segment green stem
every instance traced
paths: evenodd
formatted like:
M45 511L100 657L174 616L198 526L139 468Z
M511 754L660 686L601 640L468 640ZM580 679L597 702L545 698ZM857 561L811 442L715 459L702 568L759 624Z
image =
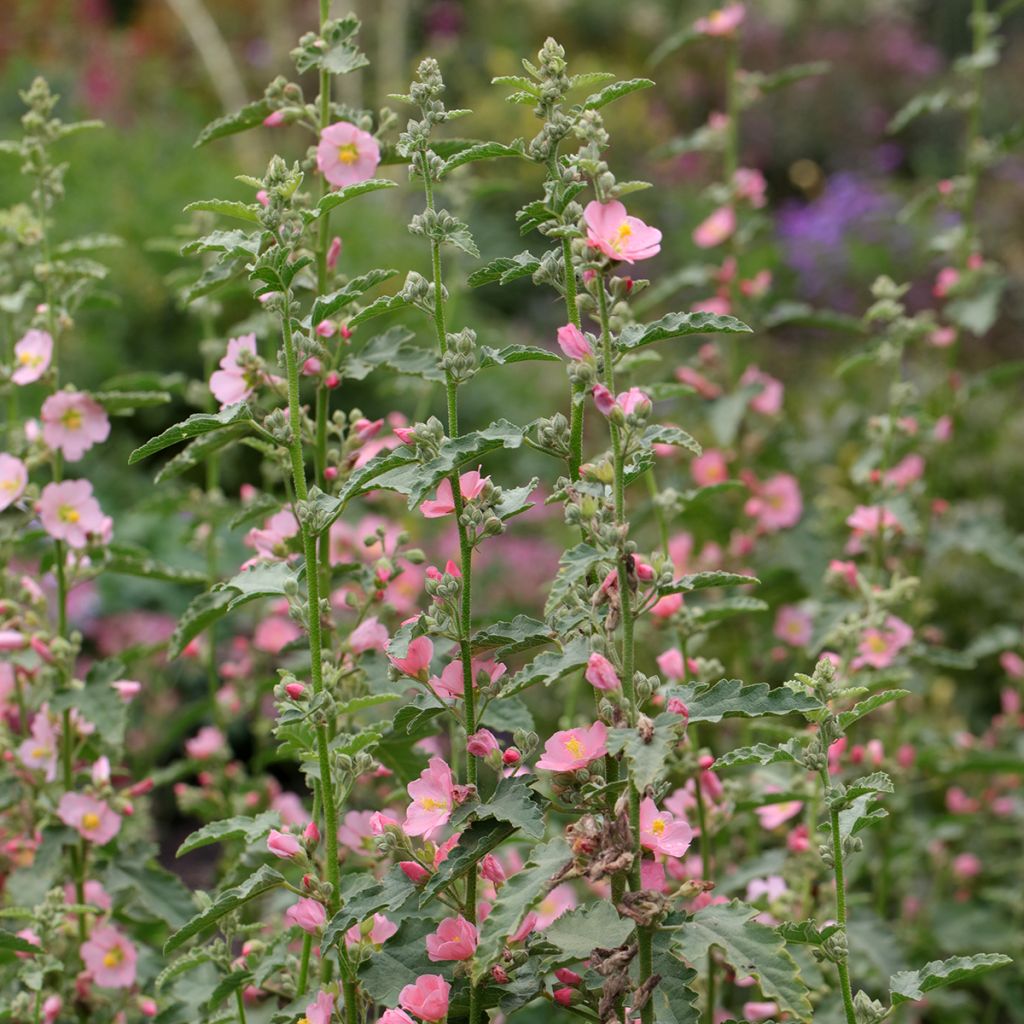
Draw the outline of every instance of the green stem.
M570 390L570 441L569 470L570 480L574 483L579 477L579 470L582 463L582 453L584 414L584 389L582 384L572 384ZM562 238L562 245L564 272L564 292L566 311L570 322L578 329L582 329L577 300L576 276L572 258L571 241L567 238Z
M967 262L973 251L975 240L975 211L979 182L979 174L974 155L980 136L982 105L983 70L979 67L973 67L970 73L971 91L963 158L964 162L964 174L967 180L967 186L963 208L963 239L961 255L962 268L966 269ZM972 56L976 57L987 43L986 0L973 0L971 20L972 34Z
M840 835L839 808L832 808L830 812L831 834L836 904L836 922L843 933L847 932L847 913L844 868ZM853 1000L847 960L837 963L837 968L846 1020L846 1024L856 1024L856 1017ZM827 765L822 771L821 776L826 790L831 786Z
M308 933L303 937L303 942L300 965L300 971L297 985L296 998L300 998L304 996L307 990L309 969L312 946L312 935Z
M236 1004L238 1015L239 1024L246 1024L247 1020L242 989L238 988L235 992Z

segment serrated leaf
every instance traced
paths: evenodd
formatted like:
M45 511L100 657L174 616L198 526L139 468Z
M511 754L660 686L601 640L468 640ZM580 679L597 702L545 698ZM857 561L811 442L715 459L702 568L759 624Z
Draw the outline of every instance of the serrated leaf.
M664 771L668 754L672 747L681 737L684 721L680 716L664 712L655 719L653 732L648 740L644 740L635 728L613 728L608 732L607 749L610 754L616 754L622 751L630 765L630 780L638 792L643 794L647 787L653 785Z
M754 920L759 910L735 900L727 904L709 906L697 911L676 934L672 948L692 964L703 963L711 947L722 949L728 963L739 973L756 977L766 997L775 1001L781 1010L792 1013L800 1020L808 1021L814 1016L807 988L800 976L797 964L786 950L784 940L772 929Z
M744 684L739 680L724 679L712 685L698 684L671 687L668 692L670 697L679 697L688 708L690 722L718 722L725 717L756 717L821 711L821 702L811 694L794 690L784 686L772 688L766 683Z
M35 956L43 952L40 946L33 944L22 938L8 931L0 930L0 951L7 952L18 953Z
M734 317L702 312L689 313L675 312L668 314L649 324L629 324L623 328L616 342L618 351L626 351L667 339L695 334L718 333L750 333L752 328Z
M187 472L204 461L211 455L226 448L250 434L251 426L247 420L219 429L215 430L193 440L183 449L162 466L154 478L154 482L158 484Z
M853 800L866 794L877 793L894 793L892 778L885 772L875 772L868 775L851 781L846 788L845 799Z
M551 957L552 964L588 959L595 947L613 948L625 943L636 927L630 919L620 917L611 902L600 900L577 907L562 914L544 930L544 940L561 950L561 956Z
M568 642L561 650L542 653L525 666L510 679L501 690L500 695L504 697L511 696L539 683L549 686L571 672L581 670L587 663L590 653L590 646L584 638L578 637Z
M327 949L340 939L349 928L370 918L376 913L397 912L418 890L398 865L393 865L381 880L377 880L371 875L359 875L352 884L346 885L349 875L343 882L342 889L344 901L343 906L328 923L323 936L323 948Z
M370 998L384 1006L397 1006L402 988L415 982L418 977L425 974L442 974L451 982L451 964L431 962L427 955L425 937L436 928L436 923L428 919L409 919L401 924L399 931L360 965L359 974L360 984Z
M400 292L394 295L380 297L354 315L348 322L349 327L353 327L381 315L401 309L407 308L410 304Z
M191 938L214 924L223 917L254 899L284 884L286 880L279 872L267 865L262 865L255 873L239 885L225 891L218 896L213 903L198 914L171 935L163 946L165 956L179 948Z
M838 816L839 824L839 835L842 842L866 828L877 824L881 820L888 816L888 812L882 807L877 804L874 793L869 793L855 798L850 806L840 811ZM819 826L819 830L827 834L831 834L831 822L824 822Z
M894 701L910 695L910 691L902 689L894 689L875 694L856 704L852 709L841 713L838 717L840 728L844 732L853 724L876 709Z
M146 408L169 403L172 399L171 394L165 391L155 390L144 390L142 391L107 391L93 392L91 397L102 406L108 413L117 414L129 412L139 408Z
M792 739L779 746L759 743L752 746L736 748L719 757L712 766L716 769L756 764L762 766L778 763L799 763L798 758L803 749L798 740Z
M208 124L200 133L194 144L196 148L200 147L213 140L244 131L262 124L263 120L272 112L269 103L266 99L261 99L245 106L238 111L218 118Z
M154 986L158 992L171 980L212 960L214 956L208 948L198 948L190 951L164 968L155 979Z
M474 654L486 651L494 650L499 660L524 650L545 644L554 642L557 638L555 633L548 624L525 615L518 615L513 620L498 622L477 632L471 639L471 647Z
M168 643L168 658L177 658L191 641L225 614L232 598L231 593L207 591L196 596L190 603L180 618Z
M951 90L946 88L919 94L906 103L889 122L887 130L891 135L899 132L918 117L926 113L933 114L941 112L949 105L953 98Z
M926 993L937 988L976 977L988 971L1011 964L1013 959L1003 954L976 954L972 956L953 957L943 961L933 961L916 971L899 972L891 977L889 984L893 1007L909 1001L922 1000Z
M367 291L397 274L398 270L379 268L354 278L335 291L325 296L318 296L314 301L310 317L302 322L306 325L313 327L332 316L340 309L354 301Z
M561 362L559 356L549 350L537 347L518 344L512 344L499 349L487 346L481 346L479 368L483 369L526 361L546 361Z
M532 791L521 778L501 778L494 793L485 803L463 803L451 817L451 827L455 828L468 818L491 819L508 824L531 839L543 838L545 827L543 813Z
M203 211L215 213L256 224L260 224L259 204L247 204L243 202L213 199L193 202L184 207L184 212Z
M675 581L670 586L658 592L665 593L686 593L694 591L718 587L726 587L742 585L755 585L761 582L758 578L746 575L716 570L710 570L686 575Z
M784 922L776 926L775 930L788 942L811 945L820 946L832 935L839 931L839 927L836 923L819 927L812 919L799 922Z
M569 594L577 585L591 575L597 573L599 566L609 563L612 557L610 553L586 543L580 543L565 551L560 558L558 572L553 582L545 606L545 612L549 615L564 605Z
M687 432L681 428L675 426L659 425L647 427L642 436L642 441L646 445L664 444L686 448L696 456L700 456L703 450L700 444Z
M129 465L135 464L145 458L168 447L236 423L253 421L252 412L247 403L241 402L230 406L216 413L197 413L167 429L132 452L128 460Z
M387 179L379 179L373 178L327 193L317 202L317 209L320 214L328 212L361 195L381 190L397 187L397 182Z
M374 337L356 353L349 356L342 366L343 375L348 379L362 380L375 369L386 368L396 373L414 376L437 383L445 381L445 373L441 370L435 348L412 344L414 336L406 327L394 326L383 333Z
M254 816L238 816L213 822L195 831L184 840L174 855L179 858L197 849L216 843L242 839L249 845L254 845L273 828L280 826L280 815L275 811L266 811Z
M616 100L634 92L652 87L655 83L651 79L641 78L635 78L614 83L587 97L583 102L582 107L586 110L597 110Z
M470 287L477 287L497 280L503 285L523 277L532 275L540 266L540 262L530 251L525 251L513 257L499 257L471 274L468 280Z
M487 159L524 156L522 146L508 145L496 142L481 142L466 148L446 160L439 169L438 177L443 178L454 169L469 163Z
M222 977L210 995L205 1004L208 1012L214 1010L231 995L251 982L253 975L251 971L247 969L234 970Z
M508 823L492 819L473 821L461 834L458 843L423 887L420 898L420 906L424 906L431 901L436 894L448 885L460 880L476 868L477 862L515 834L515 828Z
M697 1006L698 995L692 986L697 978L697 971L683 963L671 950L673 932L668 930L655 931L653 946L653 972L660 975L661 979L651 996L654 1015L654 1024L700 1024L701 1016ZM682 915L673 914L664 920L666 925L674 925L682 920Z
M739 615L767 611L768 607L767 603L760 599L746 596L735 596L718 601L710 605L704 605L691 609L691 615L698 624L714 624Z
M104 566L107 571L118 574L185 584L206 585L207 579L205 572L177 567L168 565L150 557L144 548L120 544L110 546Z

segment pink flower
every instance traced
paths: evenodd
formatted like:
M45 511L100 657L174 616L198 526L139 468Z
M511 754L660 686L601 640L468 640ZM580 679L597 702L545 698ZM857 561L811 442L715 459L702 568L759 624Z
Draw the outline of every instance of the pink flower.
M275 110L265 117L262 122L264 127L278 127L284 124L286 120L286 116L283 110Z
M763 532L770 533L795 526L802 516L803 506L798 482L794 476L784 473L780 473L763 482L757 489L756 494L745 503L744 510L747 515L756 519L758 529Z
M748 902L753 902L763 896L770 902L777 902L789 889L783 877L776 875L770 875L764 878L754 878L747 884L746 898Z
M566 912L574 908L577 904L577 897L570 883L564 883L555 887L537 906L535 918L532 927L541 932Z
M18 749L18 757L26 767L45 771L46 781L53 781L56 775L57 736L44 705L32 719L31 736L22 742Z
M413 639L408 645L407 652L404 657L396 657L388 653L388 659L394 667L407 676L418 679L426 679L433 653L433 644L429 637L421 636Z
M361 925L352 926L346 933L346 946L354 946L367 939L372 944L378 946L382 945L397 932L398 926L381 913L375 913L372 922L365 922ZM369 931L366 930L368 923L370 924Z
M121 826L121 817L109 807L106 802L88 795L67 792L62 796L57 809L57 814L61 821L77 830L82 837L98 845L104 845L116 836Z
M1024 659L1020 655L1013 651L1008 650L1001 653L999 660L1003 670L1009 677L1019 679L1024 679Z
M977 855L968 852L957 855L952 862L952 871L955 877L961 881L965 881L977 876L981 873L983 866L981 860Z
M380 812L372 812L364 810L353 810L346 813L337 833L338 841L345 846L357 853L364 853L375 849L374 836L381 834L375 831L373 826L374 816Z
M478 942L478 929L461 915L445 919L441 921L436 931L425 937L428 957L432 962L451 961L460 961L470 959L475 953Z
M874 628L866 630L858 649L858 654L851 663L851 668L856 669L866 666L881 669L888 667L894 660L897 654L913 640L913 629L904 621L893 615L888 615L883 629Z
M545 745L545 750L535 766L539 769L556 772L570 772L585 767L595 760L606 755L607 751L606 746L607 730L605 724L599 721L588 728L575 728L557 732L548 739Z
M595 689L603 691L612 691L621 689L621 682L611 662L603 655L595 651L590 655L585 673L585 678Z
M853 532L852 541L856 543L859 551L859 544L866 535L876 535L887 530L900 531L901 525L896 515L884 506L857 506L846 520L846 524Z
M343 188L372 178L381 159L380 148L376 140L368 133L347 122L341 121L328 126L322 131L317 149L317 167L331 185L338 188Z
M296 837L288 833L273 828L268 835L267 846L268 850L276 856L282 859L291 859L303 853L303 849Z
M408 785L407 790L412 801L407 810L403 828L408 836L422 836L431 840L450 819L454 803L452 770L442 758L435 756L430 759L427 768L422 771L418 779Z
M415 885L419 885L425 882L430 876L429 870L417 862L413 861L401 861L399 866L403 872Z
M932 290L935 297L940 298L945 298L958 283L960 278L959 270L951 267L945 267L940 270L937 276Z
M67 461L72 462L79 460L94 444L105 441L110 432L110 423L104 408L85 393L65 390L51 395L43 402L41 413L43 441L52 449L61 451Z
M802 811L803 804L799 801L786 801L757 807L755 811L763 828L770 831L782 824ZM772 792L772 788L765 791Z
M110 683L111 687L115 689L123 702L129 703L141 692L142 686L140 682L133 680L115 680Z
M925 461L919 453L910 453L899 462L888 470L884 475L885 482L899 490L903 490L923 476L925 465Z
M684 366L675 370L675 375L678 380L694 390L700 397L711 400L721 396L721 388L698 371L692 367Z
M454 661L448 664L440 675L431 677L429 683L438 695L448 698L462 697L464 693L464 669L461 661ZM477 678L481 673L485 674L492 684L505 674L506 666L502 663L491 660L480 660L472 659L471 670L475 687Z
M750 408L764 416L774 416L780 413L783 401L784 389L782 382L752 365L747 367L740 379L740 384L744 386L753 385L760 385L762 390L750 400Z
M332 240L328 249L326 260L328 269L332 270L336 268L342 248L342 240L339 236L335 236Z
M80 948L80 955L95 984L105 988L129 988L135 983L137 954L134 946L116 929L110 926L98 926L93 929L89 939Z
M811 641L813 627L811 616L806 612L794 605L785 605L780 607L776 616L773 631L776 637L792 647L806 647Z
M40 379L49 367L52 355L53 345L52 336L47 332L31 328L14 346L14 354L16 367L11 375L11 381L20 386L28 385Z
M25 464L19 459L7 453L0 453L0 511L4 510L20 498L24 491L28 481L28 473Z
M762 208L766 203L766 181L762 172L758 169L741 167L735 171L733 182L737 197L749 201L754 208Z
M770 1001L749 1001L743 1004L742 1010L744 1018L751 1022L757 1022L766 1020L777 1015L779 1011L777 1003Z
M493 733L484 727L467 737L467 751L475 757L485 757L489 754L500 750L499 744Z
M714 485L729 480L729 471L725 456L721 451L714 449L708 449L701 455L693 459L691 463L691 473L696 484L701 487Z
M262 528L253 528L245 536L244 543L255 550L260 559L275 560L287 557L288 540L299 534L299 523L290 509L283 509L266 519Z
M692 236L694 243L701 248L710 248L718 246L724 242L732 235L736 228L736 218L735 213L731 206L723 206L714 211L694 229Z
M667 619L676 613L683 607L684 599L682 593L675 593L665 595L659 599L650 609L650 614L656 618Z
M349 645L354 653L359 654L372 650L383 652L389 636L387 628L381 624L376 617L369 617L353 630L349 637Z
M36 508L43 526L47 533L55 539L65 541L70 547L78 549L85 547L88 535L104 533L106 522L99 505L93 496L91 483L80 479L48 484L43 490Z
M591 389L598 410L608 418L617 408L624 416L635 415L643 415L649 412L651 408L651 401L648 395L640 388L634 387L614 397L604 384L597 384Z
M401 991L399 997L400 1007L432 1024L441 1021L447 1016L449 1005L450 984L440 975L422 975L417 978L415 983L405 986Z
M653 799L647 797L641 802L639 819L640 831L640 840L643 847L657 853L679 858L685 854L693 839L693 831L685 820L675 820L673 814L667 811L659 811Z
M297 925L308 933L315 934L323 927L326 921L326 910L323 904L316 900L309 898L300 898L297 903L287 909L285 916L289 925Z
M934 329L928 336L928 340L931 345L938 348L946 348L951 346L957 341L957 332L955 327L949 326L941 326Z
M631 263L652 257L660 251L661 232L649 226L639 219L628 215L623 204L617 200L602 204L594 200L585 207L584 218L588 233L587 240L590 246L599 250L611 259Z
M226 736L215 726L203 726L194 737L185 742L185 750L189 757L198 760L208 760L225 750L227 746Z
M405 1011L397 1008L391 1008L385 1010L379 1020L379 1024L416 1024L413 1018L408 1015Z
M593 355L590 344L581 330L571 323L558 328L557 335L557 341L562 351L570 360L583 360Z
M497 885L503 884L506 880L507 876L504 868L498 858L493 854L489 853L484 856L480 863L480 873L482 878Z
M745 9L743 3L733 3L712 12L705 17L699 18L694 24L694 31L702 35L719 37L732 35L745 19Z
M317 995L315 1001L307 1006L305 1012L305 1018L308 1024L329 1024L334 1010L334 996L330 993L321 990Z
M263 378L256 366L257 349L256 336L253 332L236 338L229 338L225 356L219 362L220 369L211 374L209 385L211 393L221 404L222 408L229 406L249 398Z
M440 518L454 513L455 507L450 479L445 478L438 487L435 499L428 499L421 502L419 509L424 518ZM468 501L472 500L479 496L490 478L481 476L479 470L474 470L461 475L459 479L460 492L463 500Z

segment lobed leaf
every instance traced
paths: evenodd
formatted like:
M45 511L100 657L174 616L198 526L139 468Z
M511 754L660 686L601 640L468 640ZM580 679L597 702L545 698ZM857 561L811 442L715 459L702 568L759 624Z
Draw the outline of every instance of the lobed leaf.
M726 717L743 717L750 718L774 715L802 714L822 710L821 702L809 693L784 686L772 688L768 683L744 684L738 680L723 679L713 685L701 684L676 685L669 689L669 697L679 697L687 707L691 722L717 722Z
M196 413L179 423L172 426L133 451L129 457L128 464L132 465L163 449L190 439L238 423L253 423L252 411L244 401L230 406L216 413Z
M275 811L266 811L254 816L237 816L209 823L189 835L182 843L174 855L179 858L197 849L220 842L241 839L249 846L254 845L273 828L280 825L280 815Z
M893 1007L905 1002L922 1000L928 992L940 987L976 977L991 970L1011 964L1013 959L1003 954L982 953L969 956L957 956L941 961L933 961L918 970L900 972L891 976L889 984Z
M620 98L637 91L653 87L654 83L651 79L641 78L635 78L614 83L587 97L583 102L582 106L584 110L597 110Z
M648 324L629 324L623 328L616 342L618 351L626 351L667 339L695 334L720 333L750 333L752 328L734 317L702 312L688 313L677 312L667 314L656 321Z

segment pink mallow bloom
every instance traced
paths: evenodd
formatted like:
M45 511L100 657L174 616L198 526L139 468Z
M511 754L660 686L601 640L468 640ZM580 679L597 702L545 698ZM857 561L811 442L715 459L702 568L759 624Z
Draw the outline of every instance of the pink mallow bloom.
M300 898L295 904L287 909L285 917L289 925L297 926L309 934L316 934L326 924L326 911L324 905L318 901L311 898Z
M414 983L404 986L399 995L399 1003L403 1009L432 1024L444 1020L448 1014L451 985L441 975L420 975Z
M575 324L569 323L557 329L557 342L563 353L570 359L578 361L586 359L593 355L591 345L581 330Z
M733 3L711 12L707 16L696 19L693 28L696 33L707 36L718 37L733 35L745 19L745 6L741 3Z
M412 802L407 809L403 829L408 836L422 836L431 840L449 820L454 806L454 785L450 767L441 757L430 757L427 768L422 771L418 779L408 785L407 790Z
M922 477L925 469L925 460L919 453L910 453L884 473L884 481L898 490L903 490Z
M447 918L441 921L436 931L426 936L426 945L428 957L431 962L454 961L468 960L474 955L478 942L478 929L461 915L455 917Z
M322 131L316 153L317 167L331 185L337 188L343 188L372 178L380 162L381 156L379 144L370 134L348 122L341 121L328 126Z
M761 532L772 533L795 526L802 516L803 506L799 485L795 477L790 474L779 473L758 485L756 494L745 502L744 510L747 515L755 519L757 527Z
M613 691L621 689L621 682L611 662L603 655L595 651L590 654L585 673L585 678L595 689L603 691Z
M302 845L296 837L286 832L272 829L267 837L267 847L270 852L282 859L292 859L303 853Z
M635 415L644 415L651 410L651 399L641 388L633 387L614 396L604 384L597 384L591 389L598 410L607 417L611 416L617 408L624 416Z
M408 645L406 655L400 658L388 653L388 659L397 670L408 676L418 679L426 679L433 654L433 644L429 637L421 636L413 639Z
M263 377L256 368L257 345L255 333L250 334L229 339L225 356L219 361L220 368L211 375L209 384L211 393L221 404L222 409L251 397Z
M743 1004L742 1010L744 1018L753 1023L763 1021L776 1016L779 1012L778 1004L772 1001L749 1001Z
M729 471L725 456L721 451L714 449L707 449L701 455L693 459L691 463L691 473L696 484L700 487L710 486L724 482L729 479Z
M486 728L482 728L467 737L466 749L472 755L478 757L487 757L490 753L500 751L500 745L492 732Z
M693 830L686 821L675 819L672 813L658 809L653 799L647 797L640 804L639 820L641 845L657 854L662 854L673 857L681 857L686 853L693 839Z
M462 661L453 661L446 666L440 676L434 676L429 679L429 684L439 696L449 698L463 697L465 688L464 669ZM492 684L506 673L506 664L490 660L482 660L472 659L471 668L474 686L479 675L484 674Z
M185 742L185 750L189 757L198 760L209 760L227 749L227 741L221 730L214 726L203 726L194 737Z
M407 1014L404 1010L397 1008L390 1008L385 1010L379 1020L379 1024L416 1024L415 1020Z
M351 947L368 940L370 944L377 946L382 945L397 932L398 926L383 914L375 913L372 919L364 922L360 925L354 925L346 931L346 946Z
M439 484L435 499L425 499L419 506L420 513L426 518L440 518L455 513L455 506L451 482L446 478ZM489 477L482 477L479 470L473 470L461 475L459 479L460 490L463 501L469 501L478 497L489 481Z
M999 659L1000 665L1004 672L1010 677L1016 679L1024 679L1024 659L1017 652L1007 650L1001 653Z
M89 795L68 792L62 796L57 809L57 815L64 824L76 829L83 838L98 845L104 845L116 836L121 826L121 817L104 801Z
M0 511L6 509L21 497L25 490L28 480L28 473L27 468L21 460L7 453L0 453Z
M899 520L893 512L884 506L861 506L856 507L853 513L848 516L845 522L852 531L851 543L857 551L866 536L875 536L888 530L898 531L902 528Z
M84 548L89 534L105 534L108 523L93 495L92 486L89 481L80 479L48 484L42 491L36 510L47 533L55 539L65 541L71 548Z
M64 390L51 395L43 402L41 410L42 438L49 448L61 452L68 462L78 461L94 444L104 442L110 434L110 423L104 408L90 396L82 392Z
M801 812L803 805L801 801L785 801L783 802L767 804L756 808L755 811L763 828L770 831L776 828ZM769 789L765 792L771 792L775 790Z
M775 416L781 412L784 394L784 387L781 381L760 370L755 366L748 366L739 380L742 386L760 385L761 390L750 399L750 407L756 412L765 416Z
M767 184L763 174L759 169L741 167L736 170L733 179L733 184L738 198L745 199L755 208L763 208L766 203L766 192Z
M314 1001L306 1007L305 1018L306 1024L330 1024L334 1009L334 998L333 994L321 990L317 995Z
M587 728L575 728L557 732L547 740L544 752L535 765L538 769L555 772L571 772L585 767L595 760L606 755L607 727L599 721Z
M945 298L959 282L960 278L960 274L957 269L950 267L945 267L940 270L937 276L932 289L933 295L937 298Z
M735 213L731 206L723 206L714 211L694 229L692 236L694 243L701 248L712 248L722 244L732 235L736 228L736 218Z
M794 605L784 605L779 608L775 621L773 631L775 636L785 643L793 647L806 647L811 641L813 626L811 616L805 611Z
M14 357L15 368L11 376L11 381L15 384L21 386L27 385L39 380L47 370L51 361L53 346L52 336L46 331L31 329L15 344Z
M129 988L135 983L137 955L134 945L114 927L108 926L94 927L89 938L80 948L80 956L94 983L101 988Z
M851 663L851 668L855 670L867 666L877 669L883 669L891 665L898 653L913 641L913 628L895 615L888 615L883 628L866 629L858 649L858 653Z
M358 655L373 650L383 652L389 637L388 629L375 617L368 617L349 635L349 644L352 651Z
M590 246L599 250L612 260L632 263L652 257L659 252L662 235L660 231L649 226L640 219L628 215L625 207L620 201L613 201L603 204L595 200L590 202L585 208L584 219L587 229L587 241Z

